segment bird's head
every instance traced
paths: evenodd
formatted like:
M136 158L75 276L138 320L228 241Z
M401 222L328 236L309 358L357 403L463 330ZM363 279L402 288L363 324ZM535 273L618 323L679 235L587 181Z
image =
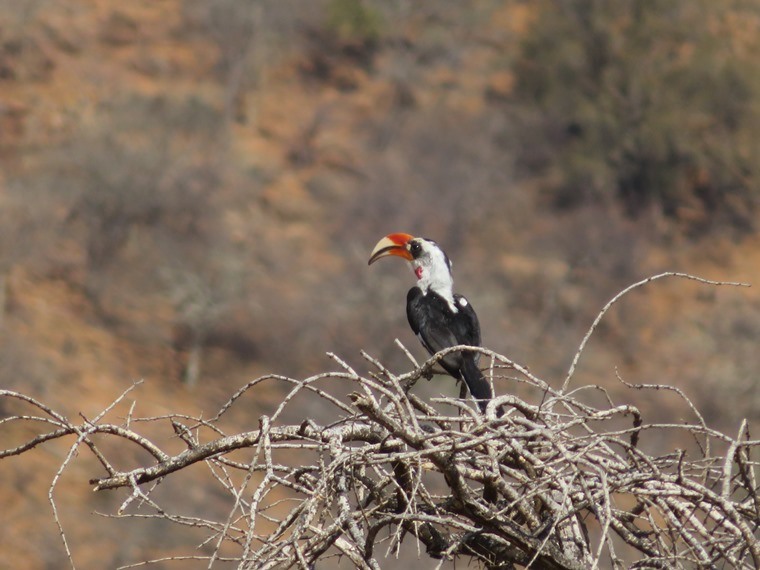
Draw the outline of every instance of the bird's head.
M379 259L388 256L397 256L407 260L418 280L418 285L424 292L430 288L440 292L448 292L452 289L451 263L444 251L432 240L403 233L394 233L386 236L377 243L371 254L368 264L372 264Z

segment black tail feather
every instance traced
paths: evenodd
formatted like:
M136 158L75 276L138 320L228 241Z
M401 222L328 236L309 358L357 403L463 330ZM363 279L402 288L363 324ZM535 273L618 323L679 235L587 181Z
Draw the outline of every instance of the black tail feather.
M476 364L474 356L470 354L465 354L463 358L461 369L462 376L471 394L477 401L481 411L485 411L486 406L493 396L490 384Z

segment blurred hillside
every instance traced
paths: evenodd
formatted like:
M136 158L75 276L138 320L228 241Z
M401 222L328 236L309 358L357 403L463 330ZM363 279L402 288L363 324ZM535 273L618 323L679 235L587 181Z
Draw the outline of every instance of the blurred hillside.
M760 3L687 0L627 3L494 0L428 2L365 0L0 0L0 338L0 386L25 392L71 415L94 416L137 379L146 380L133 394L137 415L213 414L240 385L266 371L304 377L335 366L324 356L328 350L361 367L360 348L400 370L409 365L392 341L398 337L418 356L424 355L404 321L404 298L412 279L400 263L365 267L370 248L384 234L399 230L435 238L453 258L458 290L468 295L480 315L485 343L558 386L589 324L612 295L646 275L681 270L708 278L754 283L754 289L712 288L685 281L661 282L639 290L612 309L588 347L576 379L607 387L616 399L639 405L646 417L674 420L689 412L666 394L625 390L615 372L630 382L675 384L693 398L711 426L734 433L743 417L760 428L760 292L760 68ZM94 466L84 460L62 480L56 496L78 568L110 567L196 548L174 530L98 519L92 512L114 512L120 497L93 496L86 482ZM66 558L47 503L47 489L68 448L51 446L30 460L0 461L3 485L0 550L8 567L64 568ZM250 430L282 394L263 392L230 430ZM191 509L211 508L198 475L178 502ZM458 393L452 381L437 379L414 388L427 396ZM4 445L28 435L3 431Z

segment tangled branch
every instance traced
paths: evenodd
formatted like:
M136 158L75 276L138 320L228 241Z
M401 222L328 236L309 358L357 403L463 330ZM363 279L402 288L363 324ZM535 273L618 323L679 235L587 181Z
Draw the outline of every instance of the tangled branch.
M269 374L242 387L213 418L167 417L187 448L179 454L167 453L132 428L139 423L106 424L107 409L96 419L75 423L31 397L2 389L0 397L20 400L34 412L1 419L0 424L35 421L49 429L21 445L0 452L0 459L21 454L57 438L72 437L97 457L106 473L90 482L97 491L125 488L127 495L118 513L133 517L147 509L180 525L191 522L158 504L151 495L157 484L172 485L172 473L202 463L230 499L229 514L222 520L193 520L191 524L205 528L215 549L208 559L209 567L222 558L238 562L238 568L312 568L317 561L333 556L347 557L357 568L380 569L382 557L393 556L405 540L416 540L433 559L475 558L488 568L527 567L554 570L600 568L760 568L760 494L757 478L759 440L753 440L745 420L734 438L710 429L684 394L677 392L694 414L694 421L682 424L648 424L633 404L616 404L605 391L606 406L596 407L582 401L586 389L558 390L502 355L481 348L457 347L448 350L478 350L489 363L489 377L501 394L517 381L527 384L538 397L531 403L511 394L494 398L482 415L471 402L448 398L423 401L408 390L449 351L444 351L404 374L395 374L366 353L368 373L360 373L332 354L340 370L299 380ZM257 430L229 435L222 431L220 421L245 396L267 382L287 384L288 394L270 416L261 416ZM92 438L102 433L147 451L153 463L126 471L116 470ZM307 392L333 408L335 421L324 426L307 419L299 424L284 424L280 419L296 397ZM679 433L694 441L693 449L654 453L648 444ZM355 386L348 399L335 398L324 385L337 379ZM244 461L232 453L242 448L253 451ZM640 390L664 387L625 384Z

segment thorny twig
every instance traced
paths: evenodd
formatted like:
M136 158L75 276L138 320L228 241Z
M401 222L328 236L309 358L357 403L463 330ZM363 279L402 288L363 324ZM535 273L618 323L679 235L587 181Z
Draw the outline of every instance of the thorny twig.
M378 547L386 543L386 555L393 555L403 540L414 539L431 558L473 557L488 567L512 568L518 565L552 570L612 567L651 568L760 568L758 461L759 440L753 440L745 421L734 438L710 429L694 406L678 391L697 419L691 424L647 424L635 405L615 403L608 393L604 407L596 408L578 399L583 390L557 390L510 359L483 348L453 347L399 376L365 353L368 372L360 372L332 354L340 370L300 380L266 375L244 386L210 419L171 416L173 428L188 447L180 453L168 454L136 430L147 423L167 418L135 418L133 407L121 426L103 422L108 410L93 420L75 423L35 399L2 389L0 398L12 398L33 409L33 413L3 419L0 426L19 421L49 428L27 442L0 452L0 458L23 454L52 440L70 436L76 440L50 487L51 504L56 481L82 444L96 454L106 474L92 480L95 490L125 489L124 516L164 518L170 522L206 530L214 551L209 557L170 557L175 560L236 561L239 568L308 568L329 556L345 556L358 568L379 569ZM490 359L490 372L500 393L508 392L508 383L518 380L534 387L541 400L532 403L510 394L496 397L483 416L472 402L443 398L424 403L408 389L451 350L476 350ZM198 463L208 465L212 483L230 496L230 513L223 520L205 520L173 515L151 495L156 485L172 485L172 473ZM252 431L227 436L218 425L230 409L255 387L269 380L289 387L281 404ZM97 433L146 450L154 463L125 471L116 470L92 440ZM293 426L279 420L301 392L332 406L335 420L326 426L307 420ZM646 444L673 433L688 433L700 443L695 450L652 453ZM325 387L336 380L356 387L348 400L336 397ZM246 459L230 459L227 454L246 447L254 452ZM639 389L665 389L658 385L625 385ZM626 291L660 277L673 274L661 274L630 287ZM619 295L604 308L593 328ZM571 376L582 348L571 366Z

